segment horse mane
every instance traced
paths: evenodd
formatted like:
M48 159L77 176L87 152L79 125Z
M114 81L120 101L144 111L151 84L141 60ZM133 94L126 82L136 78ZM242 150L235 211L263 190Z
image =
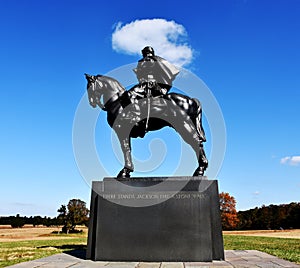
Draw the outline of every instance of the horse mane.
M124 86L121 85L119 81L111 77L103 75L98 74L98 75L94 76L96 77L96 79L100 80L100 81L108 84L108 86L114 89L119 91L120 92L124 92L126 90Z

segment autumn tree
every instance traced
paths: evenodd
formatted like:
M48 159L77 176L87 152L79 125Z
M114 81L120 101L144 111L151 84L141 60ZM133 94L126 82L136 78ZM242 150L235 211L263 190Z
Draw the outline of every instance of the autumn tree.
M222 226L223 230L231 230L236 228L239 222L236 209L236 202L234 197L229 195L229 193L221 192L219 195L220 202L221 218Z
M71 199L66 207L66 205L61 205L61 206L58 210L59 213L58 218L62 224L63 225L62 230L62 232L66 233L71 232L75 232L75 229L76 225L83 225L81 224L87 225L88 223L88 219L89 211L86 207L86 203L85 202L80 200L81 199Z

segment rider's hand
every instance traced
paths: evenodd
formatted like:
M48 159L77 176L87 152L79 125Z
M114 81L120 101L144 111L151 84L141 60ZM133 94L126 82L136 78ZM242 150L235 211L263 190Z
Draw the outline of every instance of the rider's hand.
M166 91L168 90L164 88L160 88L162 95L166 95L168 91Z

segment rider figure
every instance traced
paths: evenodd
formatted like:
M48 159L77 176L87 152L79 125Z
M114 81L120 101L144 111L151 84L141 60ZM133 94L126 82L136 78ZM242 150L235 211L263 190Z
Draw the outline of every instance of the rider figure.
M137 67L133 70L138 78L139 83L127 91L123 94L122 103L123 107L130 107L130 109L123 115L124 119L129 120L133 123L137 123L141 121L141 117L142 113L140 99L147 99L146 110L143 110L146 114L146 119L145 130L147 132L150 109L149 105L151 101L151 107L166 107L166 103L164 99L172 87L172 83L179 73L179 69L161 57L155 55L154 48L147 46L141 50L143 58L138 61Z
M134 71L140 84L131 89L133 94L135 93L139 95L147 96L147 90L151 89L151 96L153 97L166 95L172 87L172 83L176 76L178 75L179 71L176 67L164 59L160 57L155 55L154 49L150 46L146 46L142 51L143 58L138 61L138 64Z

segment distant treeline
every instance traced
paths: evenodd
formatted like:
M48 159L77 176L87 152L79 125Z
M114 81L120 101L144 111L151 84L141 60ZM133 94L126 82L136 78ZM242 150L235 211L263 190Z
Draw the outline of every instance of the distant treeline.
M52 226L62 226L62 232L66 233L73 232L73 233L82 232L81 230L76 230L76 225L83 225L88 226L89 218L89 211L86 207L86 203L79 199L71 199L68 203L68 205L63 205L56 211L60 214L56 217L52 218L48 217L35 216L25 217L27 216L21 217L18 213L16 216L0 217L0 225L10 225L14 228L22 228L25 224L28 225L38 226L41 225L49 227Z
M263 206L259 208L256 208L244 211L239 211L238 216L239 222L237 228L242 230L245 229L257 230L268 229L300 229L300 203L292 202L294 203L279 205L275 205Z
M0 217L0 225L10 225L15 228L23 227L26 224L36 226L41 225L49 227L51 226L62 225L62 221L57 217L52 218L48 217L35 216L27 217L25 216L23 217L18 214L16 216Z
M289 204L263 206L259 208L257 206L256 208L244 211L239 211L237 214L238 221L237 225L233 228L228 229L252 230L275 229L300 229L300 203L293 202ZM27 216L21 217L18 213L16 216L0 217L0 225L10 225L13 227L21 227L26 224L36 226L41 225L49 227L50 226L57 226L64 225L65 219L59 216L54 218L37 216L25 217Z

